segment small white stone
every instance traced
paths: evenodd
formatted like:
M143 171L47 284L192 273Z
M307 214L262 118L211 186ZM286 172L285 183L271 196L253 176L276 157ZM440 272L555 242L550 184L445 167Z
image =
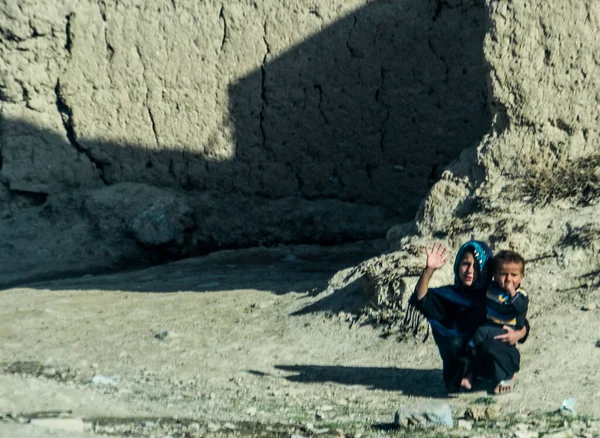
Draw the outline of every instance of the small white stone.
M46 419L31 419L31 425L43 427L51 429L57 429L84 433L85 429L83 420L79 419L70 419L48 418Z
M220 426L218 424L214 423L208 423L207 427L209 431L214 432L218 431L220 428Z
M55 368L49 367L51 368L44 368L42 372L43 375L47 377L53 377L56 373L57 372Z
M457 423L458 428L460 428L469 431L472 429L472 423L466 420L459 419Z

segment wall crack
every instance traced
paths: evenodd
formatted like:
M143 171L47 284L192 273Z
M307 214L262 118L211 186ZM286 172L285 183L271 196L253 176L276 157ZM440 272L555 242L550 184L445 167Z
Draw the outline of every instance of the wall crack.
M385 147L384 148L386 133L386 127L387 123L390 118L390 110L381 97L381 90L383 90L385 83L385 69L381 67L381 71L380 75L381 81L379 89L376 92L375 98L378 103L383 107L385 111L385 115L381 123L380 130L380 142L379 144L381 152L383 155Z
M351 46L350 42L351 36L356 26L358 20L357 15L353 16L353 23L348 33L348 36L346 40L346 46L348 50L350 53L351 57L356 58L361 58L360 53L359 53Z
M329 119L324 112L322 107L323 99L323 90L321 85L320 84L316 84L315 83L314 88L318 90L319 97L318 108L320 113L326 124L330 124L330 120Z
M221 44L220 49L220 51L222 51L227 41L228 37L228 31L227 22L224 13L224 6L222 5L220 10L219 17L223 24L223 32Z
M266 93L266 65L268 57L271 52L267 37L267 23L265 22L263 26L263 39L265 46L265 54L262 61L261 66L261 100L260 123L260 129L262 137L262 146L266 151L267 143L267 138L265 128L265 114L268 103Z
M146 67L144 63L144 59L138 46L136 46L136 50L141 63L143 69L143 73L142 73L146 90L145 99L144 105L145 105L151 124L151 128L153 133L157 147L160 143L154 116L153 115L150 105L150 98L149 100L150 92L150 88L148 87L147 80Z
M57 81L55 88L56 104L57 109L61 117L68 141L78 152L86 156L90 161L99 171L100 177L105 184L109 185L108 181L105 179L104 170L104 163L94 158L92 154L78 142L73 122L73 113L71 107L66 102L62 95L61 90L60 81Z
M115 50L108 40L108 25L106 13L106 5L104 1L99 1L99 7L100 13L104 26L104 41L107 55L107 59L110 63L114 55Z
M72 22L75 17L75 12L66 15L66 25L65 29L66 35L65 45L64 47L70 57L72 54L72 50L75 38L74 33L72 27Z
M445 77L443 83L447 83L449 79L449 72L450 68L448 63L444 55L441 55L437 53L437 51L434 46L431 39L428 39L428 45L431 51L434 55L436 57L444 64L445 68Z

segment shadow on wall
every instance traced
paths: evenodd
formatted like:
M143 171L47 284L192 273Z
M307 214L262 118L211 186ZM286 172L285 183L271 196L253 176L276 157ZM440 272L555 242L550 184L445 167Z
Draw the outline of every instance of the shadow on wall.
M385 206L402 220L411 220L428 189L439 177L443 168L458 156L460 151L477 143L491 125L486 79L487 75L482 46L487 24L487 10L482 2L447 2L432 0L425 3L375 1L327 27L306 41L275 57L270 52L269 37L276 33L270 23L265 24L265 60L261 68L230 87L230 112L235 123L237 160L249 160L260 170L258 178L268 180L262 186L269 190L268 196L300 195L308 199L327 198ZM319 12L316 8L309 12L318 16Z
M63 121L57 117L52 130L37 127L28 119L0 118L0 178L5 185L0 188L5 225L0 235L13 276L5 282L126 268L151 263L207 253L218 249L282 243L332 243L381 237L392 224L413 218L422 199L445 165L478 141L491 125L482 46L488 11L480 0L452 6L455 2L432 1L416 3L374 1L320 31L306 41L276 56L271 54L269 41L277 24L265 23L265 59L261 68L229 86L229 110L235 129L235 156L229 161L214 162L199 154L144 145L118 144L78 137L73 112L61 94L60 83L56 88L56 105ZM146 207L155 188L172 190L194 200L184 241L156 247L141 245L123 232L126 221ZM153 190L131 191L127 200L115 187L121 183L144 183ZM100 189L100 195L75 194L91 189ZM151 255L165 251L167 258ZM319 16L318 8L306 13ZM67 136L57 134L64 126Z

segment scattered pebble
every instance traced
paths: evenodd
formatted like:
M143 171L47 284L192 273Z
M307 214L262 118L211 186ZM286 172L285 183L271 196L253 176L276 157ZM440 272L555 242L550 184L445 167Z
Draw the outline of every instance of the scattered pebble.
M161 340L161 341L167 338L167 337L171 337L174 336L175 333L172 331L166 330L162 330L164 331L159 332L154 335L155 338Z
M141 421L141 425L146 428L152 429L152 428L156 427L156 423L152 421Z
M461 429L463 429L469 431L472 429L472 423L466 420L460 419L459 419L457 423L457 427Z
M91 379L90 384L94 386L100 385L111 386L116 386L117 382L115 378L111 376L107 376L97 375Z
M208 423L207 426L208 430L212 432L216 432L216 431L220 430L220 426L218 424L214 423Z
M48 368L44 368L42 372L43 375L47 377L52 377L56 375L57 374L57 370L54 368L50 367Z
M568 398L563 401L561 406L560 409L560 413L564 415L576 415L575 399L571 398Z

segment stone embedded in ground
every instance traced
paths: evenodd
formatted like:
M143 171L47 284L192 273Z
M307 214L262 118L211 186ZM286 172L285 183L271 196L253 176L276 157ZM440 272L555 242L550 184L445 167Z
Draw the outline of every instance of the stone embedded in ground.
M244 410L244 411L246 415L251 416L255 416L258 411L256 407L249 407Z
M90 384L93 386L117 386L117 381L114 377L110 376L96 375L91 379Z
M408 407L401 407L395 414L394 424L401 427L414 426L421 426L421 427L442 425L444 426L453 427L453 422L451 409L448 403L433 401L428 402Z
M470 419L477 421L482 420L491 420L497 418L499 414L497 407L493 405L489 406L476 405L469 407L465 410L465 418Z
M85 425L82 419L72 419L50 418L44 419L32 419L31 422L32 425L53 429L65 430L67 431L84 432L85 430Z
M458 419L457 426L458 428L463 429L469 431L472 429L472 423L468 421L461 419L459 421Z
M574 398L568 398L564 400L563 401L559 410L562 415L569 416L573 416L577 414L576 409L576 402Z
M168 337L173 335L173 332L172 332L168 330L164 330L159 332L158 332L154 335L154 339L155 338L162 341L163 340L164 340Z
M539 434L536 430L530 430L528 425L523 423L520 423L516 425L512 431L512 435L516 438L538 438Z

